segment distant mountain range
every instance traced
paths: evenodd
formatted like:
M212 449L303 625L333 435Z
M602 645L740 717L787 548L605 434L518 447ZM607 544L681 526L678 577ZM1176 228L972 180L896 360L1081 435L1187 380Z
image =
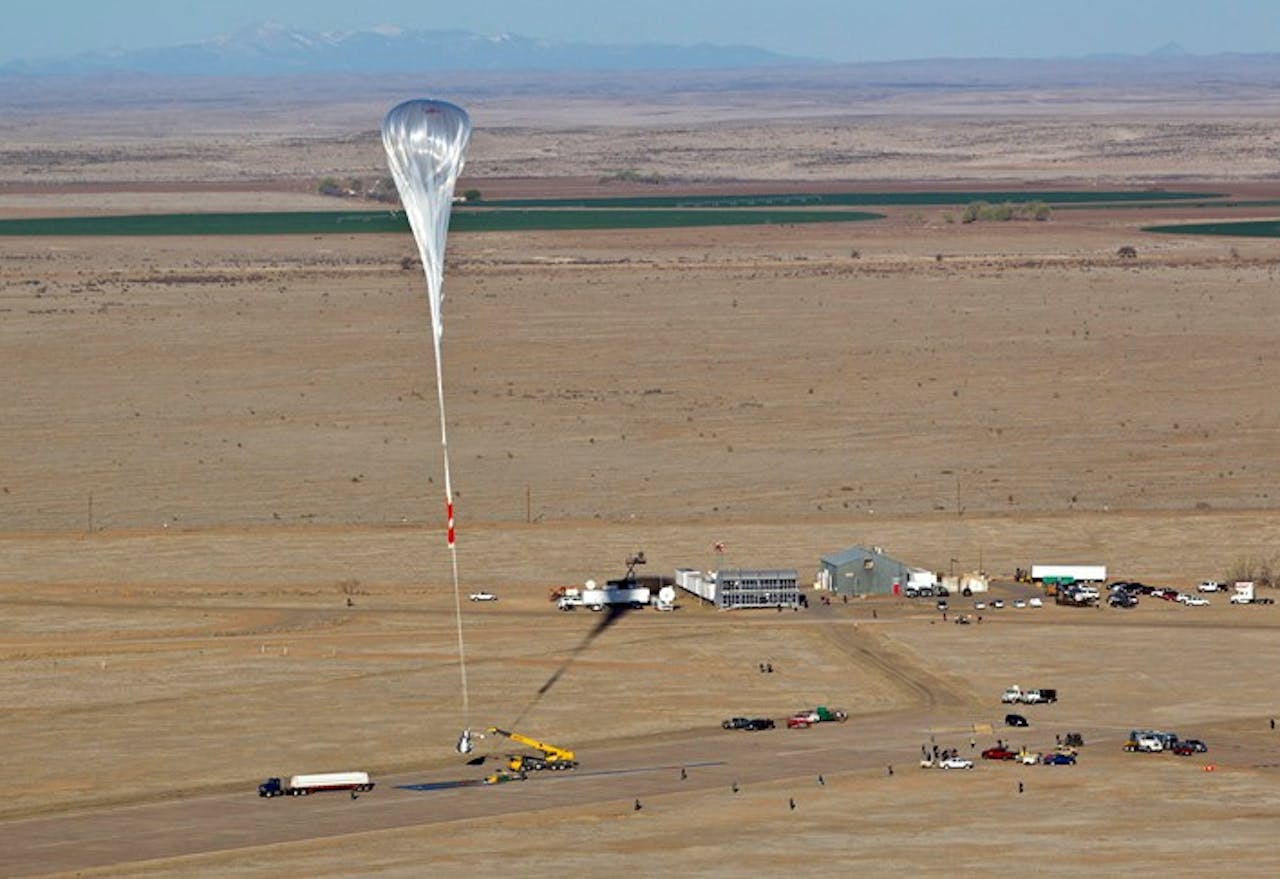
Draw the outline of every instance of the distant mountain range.
M460 30L412 30L394 27L348 32L321 33L264 22L219 38L184 45L128 51L93 52L58 58L26 59L0 64L0 73L27 75L78 75L108 73L209 76L269 76L323 73L401 73L449 71L694 70L816 65L826 63L816 59L788 56L753 47L703 44L688 46L656 44L626 45L599 45L542 40L512 35L487 36Z

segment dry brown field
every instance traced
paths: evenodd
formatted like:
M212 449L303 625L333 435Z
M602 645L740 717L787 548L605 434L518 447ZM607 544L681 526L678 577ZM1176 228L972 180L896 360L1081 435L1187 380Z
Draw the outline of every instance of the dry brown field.
M864 875L962 876L1028 868L1046 876L1276 874L1280 733L1274 733L1280 609L1146 603L1134 610L1008 609L960 627L903 598L863 600L796 613L719 614L688 599L676 614L630 613L592 639L593 615L555 613L547 589L621 575L626 556L643 549L649 575L715 565L795 568L810 581L823 554L869 543L922 567L989 570L1009 598L1014 568L1044 561L1105 563L1113 575L1185 588L1280 556L1280 323L1277 241L1150 235L1148 222L1280 215L1280 208L1056 210L1047 222L955 223L958 209L896 208L874 223L754 228L455 235L448 245L444 360L463 590L492 589L498 603L462 605L470 705L462 708L453 587L443 533L441 455L424 286L408 236L0 239L0 383L5 389L0 499L0 748L10 777L0 815L0 876L459 876L496 868L513 875L770 876L824 867ZM487 196L819 189L1162 187L1278 199L1275 97L1245 89L1238 94L912 93L869 106L727 96L668 102L570 100L544 115L515 100L477 99L468 179ZM0 118L0 217L190 210L328 209L313 184L323 174L381 174L377 121L390 102L378 96L321 112L254 105L195 114L179 105ZM1077 767L978 766L972 773L915 769L921 743L980 749L1004 734L999 691L1011 683L1059 688L1061 703L1032 709L1031 749L1078 729L1088 742ZM578 750L577 775L487 788L413 792L397 785L481 777L452 751L460 727L502 724ZM381 783L367 796L260 802L253 787L268 774L367 768ZM825 701L850 710L848 724L753 734L720 731L723 716L786 713ZM1119 748L1133 727L1169 728L1210 742L1207 756L1126 755ZM609 179L624 168L660 176L652 186Z

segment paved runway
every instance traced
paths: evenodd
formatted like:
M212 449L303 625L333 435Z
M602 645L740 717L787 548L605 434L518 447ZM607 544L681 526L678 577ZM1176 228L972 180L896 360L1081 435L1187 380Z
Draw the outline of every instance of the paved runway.
M882 771L887 763L913 764L921 738L916 731L898 747L886 748L884 742L902 741L904 729L924 729L919 710L815 726L808 730L726 731L714 727L676 737L658 736L639 744L578 751L582 767L574 772L532 773L527 781L495 785L478 783L492 768L465 765L428 772L376 777L377 788L354 799L345 793L262 799L251 786L242 793L209 795L86 810L0 822L0 877L17 877L387 829L480 818L587 803L626 802L678 791L721 789L730 797L733 787L794 777L800 791L819 775L860 769Z

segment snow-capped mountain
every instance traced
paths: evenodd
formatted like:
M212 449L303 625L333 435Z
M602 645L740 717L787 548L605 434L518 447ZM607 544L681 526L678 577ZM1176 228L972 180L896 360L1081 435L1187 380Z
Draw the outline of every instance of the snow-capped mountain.
M601 45L533 39L516 35L485 35L459 30L412 30L387 25L356 31L323 33L267 22L201 42L169 47L88 53L58 58L25 59L0 65L0 72L27 74L73 74L131 72L162 75L253 76L312 73L374 73L440 71L714 69L823 63L812 59L786 56L753 47L709 45Z

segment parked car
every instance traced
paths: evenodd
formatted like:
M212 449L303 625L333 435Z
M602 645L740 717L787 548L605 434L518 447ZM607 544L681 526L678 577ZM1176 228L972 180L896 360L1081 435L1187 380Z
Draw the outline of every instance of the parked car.
M1203 592L1216 592L1220 590L1220 586L1219 582L1211 580L1207 580L1199 583L1197 587L1198 591Z
M1032 597L1028 602L1029 606L1034 608L1038 608L1043 607L1043 602L1041 598L1037 597Z
M1005 607L1003 599L994 599L991 603L991 607L994 609L1001 609Z
M1207 752L1207 746L1200 740L1190 739L1178 742L1173 748L1173 753L1182 756L1189 756L1194 754Z
M986 609L986 602L978 601L973 604L974 610L980 611Z
M1022 599L1015 599L1013 603L1013 608L1025 608L1027 605L1026 601Z
M973 761L956 756L941 760L937 765L943 769L973 769L974 765Z
M722 728L727 730L740 729L745 729L750 722L750 718L740 717L735 717L722 721Z
M479 592L471 593L469 597L471 601L480 602L497 601L499 597L495 594L484 590Z
M986 749L981 752L981 758L989 760L1013 760L1018 756L1016 752L1006 748L1000 747L992 747Z
M1042 759L1043 765L1074 765L1076 762L1076 758L1073 754L1065 753L1052 753L1044 755Z
M1211 602L1207 599L1197 595L1186 593L1181 598L1182 603L1188 606L1209 606Z
M809 714L798 714L787 718L787 728L791 729L802 728L809 728L814 722Z
M1006 715L1004 721L1006 726L1015 727L1028 727L1028 721L1026 717L1020 714L1012 713Z
M938 599L936 603L936 607L938 611L943 612L947 611L949 607L947 599Z
M1125 750L1146 753L1157 753L1164 750L1164 745L1160 738L1149 734L1141 734L1126 743Z

